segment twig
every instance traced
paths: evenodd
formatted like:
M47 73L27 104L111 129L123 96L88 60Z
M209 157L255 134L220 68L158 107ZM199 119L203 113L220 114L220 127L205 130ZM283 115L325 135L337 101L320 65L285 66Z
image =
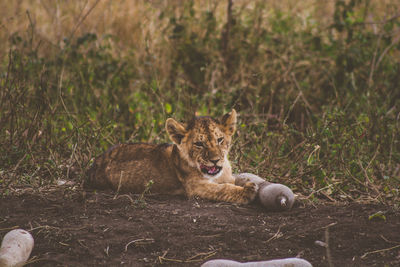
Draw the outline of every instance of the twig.
M135 203L131 196L130 196L127 194L122 194L124 195L120 195L116 197L117 199L123 197L127 197L130 201L133 206ZM115 200L115 197L114 198Z
M372 60L370 68L370 71L368 81L368 85L371 86L372 84L374 72L376 68L376 61L379 47L380 47L381 40L383 36L383 31L381 30L380 34L379 34L376 46Z
M78 243L83 247L87 249L89 249L84 243L85 240L78 240Z
M39 258L37 256L33 256L33 257L29 259L29 260L25 262L24 266L37 262L42 261L47 259Z
M124 171L121 171L120 176L120 177L116 193L113 199L115 200L117 197L119 193L121 187L123 174Z
M158 256L158 259L161 265L163 262L162 261L168 253L169 251L169 249L165 251L162 256Z
M158 261L159 260L161 264L163 260L166 261L176 262L183 263L196 262L203 261L217 254L217 251L206 252L195 254L197 255L192 256L185 260L176 259L166 258L165 256L167 255L168 251L169 250L165 251L163 255L158 257ZM201 258L197 259L195 259L199 257ZM204 256L206 257L201 257Z
M305 104L308 108L310 110L312 110L312 107L311 106L305 97L302 91L300 86L299 85L294 73L292 73L291 76L294 83L297 89L300 91L302 99Z
M61 242L57 242L60 244L64 246L68 246L69 247L71 245Z
M325 230L325 243L327 244L326 249L326 254L329 267L333 267L334 266L332 262L331 251L330 252L329 237L329 229L330 225L328 225Z
M66 105L63 99L62 92L63 79L65 67L63 63L60 75L58 87L59 91L59 96L63 107L65 111L68 116L68 117L72 117L71 114L66 106Z
M383 52L381 54L374 67L375 70L378 69L380 63L389 50L394 46L397 45L400 40L400 35L396 36L398 37L395 37L391 44L387 46Z
M326 193L322 191L321 190L321 194L325 196L327 198L332 202L336 202L336 200L331 197Z
M40 225L42 226L38 226L33 228L32 227L31 225L31 229L27 230L28 232L32 232L32 231L40 229L50 229L66 231L78 231L87 228L87 226L85 226L74 228L73 227L67 228L63 228L61 229L60 227L45 225Z
M306 197L304 198L308 199L313 195L320 192L321 191L328 189L332 187L337 184L340 184L340 182L336 182L331 184L330 184L324 187L314 191Z
M73 148L69 161L69 163L67 169L67 179L69 179L70 169L73 163L73 159L75 155L76 151L76 150L78 143L75 143L72 148Z
M366 168L364 169L368 170L370 166L376 157L380 147L380 144L378 144L378 145L373 156L369 162Z
M325 226L321 227L315 230L325 229L336 225L337 225L337 222L332 222L334 223L331 223Z
M161 256L162 257L159 256L160 263L163 259L165 261L169 261L183 263L184 261L183 260L175 259L166 258Z
M376 188L376 187L372 182L371 184L370 178L360 159L358 159L358 163L362 171L364 172L365 178L366 183L369 184L372 189L376 192L378 197L380 198L381 194L378 188Z
M367 252L361 256L361 259L363 259L368 256L368 255L377 253L382 252L388 251L394 249L399 248L400 246L400 245L396 245L396 246L384 249L377 250L373 251Z
M199 253L191 257L184 261L187 262L195 262L202 261L213 256L218 252L215 251L210 251L212 252ZM197 259L195 259L199 257L201 257L201 258ZM206 257L202 257L200 256L204 256Z
M272 240L278 238L282 236L281 231L280 233L281 226L279 226L278 231L270 238L265 242L267 243Z
M23 157L19 160L13 169L14 173L19 167L19 166L25 158L27 155L27 153L25 153Z
M125 245L125 252L127 252L129 245L139 242L142 242L140 243L141 245L154 243L154 239L152 238L141 238L143 239L139 239L133 240L129 242Z
M44 229L42 228L47 229L53 229L51 228L59 230L61 229L58 227L51 226L47 225L42 225L44 226L40 226L33 228L32 227L29 231L28 229L28 232L31 232L38 229Z
M5 231L17 229L20 227L18 226L12 226L14 227L2 228L1 227L0 231Z
M97 0L84 16L79 20L77 24L76 24L74 29L70 35L69 38L70 39L74 36L76 32L79 27L92 11L97 5L100 1L101 0Z
M400 242L395 241L391 241L386 238L382 235L380 235L381 238L388 243L396 244L400 244Z
M299 92L295 100L291 106L290 107L285 118L283 122L283 125L285 125L287 120L288 119L290 114L292 111L292 110L301 96L301 94L303 93Z

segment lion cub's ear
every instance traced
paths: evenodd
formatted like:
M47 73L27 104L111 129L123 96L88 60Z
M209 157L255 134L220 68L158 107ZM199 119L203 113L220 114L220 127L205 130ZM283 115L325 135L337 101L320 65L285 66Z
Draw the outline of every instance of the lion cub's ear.
M171 118L169 118L166 120L166 124L165 126L166 130L169 135L170 139L176 144L181 144L181 142L186 133L187 133L185 128L183 125Z
M221 119L221 123L223 127L224 132L229 135L233 135L236 129L237 118L237 114L234 108L232 111L224 115Z

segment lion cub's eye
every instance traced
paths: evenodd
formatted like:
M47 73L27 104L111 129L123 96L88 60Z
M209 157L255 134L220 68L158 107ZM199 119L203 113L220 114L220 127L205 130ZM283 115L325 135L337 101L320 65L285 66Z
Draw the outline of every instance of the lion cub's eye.
M198 147L203 147L204 146L203 142L195 142L194 145Z
M224 142L224 138L222 137L217 139L218 144L222 144Z

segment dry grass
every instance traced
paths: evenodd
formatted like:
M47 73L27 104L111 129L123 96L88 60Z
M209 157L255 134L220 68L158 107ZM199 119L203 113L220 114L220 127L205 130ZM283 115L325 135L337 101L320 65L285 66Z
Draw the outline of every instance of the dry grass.
M399 24L400 11L396 0L374 1L359 1L355 8L348 5L354 1L283 0L265 1L235 0L231 9L228 1L61 1L43 0L39 1L0 1L0 56L2 73L0 87L0 122L5 126L0 132L0 152L9 156L0 157L0 171L6 181L6 188L21 181L38 185L60 178L84 179L84 172L93 157L114 143L129 141L161 142L166 140L163 130L164 120L171 115L182 119L195 113L202 115L219 115L233 107L241 114L237 141L233 149L232 159L239 170L255 172L271 180L287 183L311 199L316 195L332 200L339 199L358 200L363 195L373 195L373 201L397 197L400 172L398 140L400 115L397 89L400 33ZM335 4L344 2L344 8Z
M127 1L95 0L65 1L41 0L39 1L4 1L0 3L0 40L9 40L10 36L16 33L34 37L33 42L35 47L40 47L39 51L44 54L64 46L64 38L70 39L91 32L100 37L110 34L117 37L115 52L124 54L131 50L141 55L148 53L157 55L158 60L165 63L164 57L169 55L161 47L170 42L164 32L168 24L168 16L161 17L166 14L173 13L178 17L182 14L185 6L181 0L163 1L145 1L141 0ZM312 17L322 28L331 24L335 0L320 1L316 0L306 0L302 1L290 0L269 1L260 15L262 21L260 27L269 28L267 17L274 11L278 10L288 15L303 18L304 24L308 23L307 18ZM207 0L193 2L198 16L204 11L213 11L220 28L226 21L227 1ZM390 17L398 11L395 0L385 0L371 3L375 14L369 14L371 22ZM259 1L239 0L233 2L238 13L257 13ZM5 56L11 44L3 41L0 45L0 50ZM202 25L194 23L191 27L196 32L202 32ZM306 26L298 24L299 28Z

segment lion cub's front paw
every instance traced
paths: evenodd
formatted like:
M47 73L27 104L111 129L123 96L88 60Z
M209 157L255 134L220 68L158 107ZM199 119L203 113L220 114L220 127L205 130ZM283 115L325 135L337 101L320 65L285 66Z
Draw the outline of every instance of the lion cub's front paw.
M248 203L254 200L258 192L258 185L252 182L246 182L243 187L244 189L244 196Z

